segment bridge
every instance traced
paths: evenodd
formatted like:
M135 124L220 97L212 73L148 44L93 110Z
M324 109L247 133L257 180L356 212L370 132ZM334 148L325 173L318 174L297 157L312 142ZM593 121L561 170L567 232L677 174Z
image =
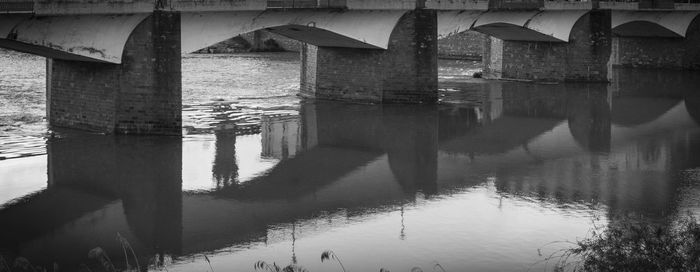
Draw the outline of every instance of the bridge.
M0 0L0 47L47 57L47 118L51 127L64 127L109 133L181 135L181 54L192 52L235 36L262 29L303 42L301 57L301 95L307 97L377 103L433 103L437 101L437 39L472 29L490 36L484 43L484 72L488 77L544 81L608 81L608 64L695 68L700 64L700 22L696 19L700 11L691 4L646 0L630 3L592 1L588 2L480 0L269 0L156 0L112 1Z

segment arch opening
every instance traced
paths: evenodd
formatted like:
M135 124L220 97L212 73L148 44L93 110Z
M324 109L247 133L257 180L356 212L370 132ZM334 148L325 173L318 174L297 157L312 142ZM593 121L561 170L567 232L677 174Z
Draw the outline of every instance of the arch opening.
M189 53L239 35L260 30L267 30L297 40L319 46L379 49L387 49L391 34L399 21L406 11L385 10L381 11L325 11L311 10L283 11L270 10L261 12L254 11L242 12L217 12L182 14L182 53Z
M688 29L698 15L700 15L700 11L627 11L613 10L611 25L614 34L621 36L654 37L661 37L682 38L686 37Z
M683 38L683 36L676 32L663 26L653 22L643 21L633 21L626 23L622 24L612 29L613 34L618 36L631 37L649 37L672 38Z
M585 10L554 10L550 11L502 11L488 12L479 17L474 24L473 29L482 33L504 40L523 41L546 42L569 42L571 33L576 23L585 15L590 11Z

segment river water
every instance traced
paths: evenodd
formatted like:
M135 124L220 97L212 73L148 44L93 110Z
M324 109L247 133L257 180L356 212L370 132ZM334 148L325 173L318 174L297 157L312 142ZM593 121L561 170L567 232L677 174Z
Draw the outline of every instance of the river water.
M689 212L700 216L700 94L696 89L700 82L696 74L637 70L615 70L613 84L575 84L543 85L473 79L470 75L479 70L477 62L440 61L440 105L365 105L297 99L299 68L297 53L217 55L188 55L183 60L183 106L184 138L108 136L46 129L43 58L4 51L0 53L0 253L6 261L22 257L36 265L72 271L82 266L98 267L94 249L99 247L119 269L138 266L145 271L253 271L255 262L298 265L310 271L342 271L337 261L321 262L321 253L331 249L348 271L410 271L413 266L432 271L488 271L551 270L551 263L543 262L548 255L590 235L590 231L603 227L622 215L642 217L670 225Z

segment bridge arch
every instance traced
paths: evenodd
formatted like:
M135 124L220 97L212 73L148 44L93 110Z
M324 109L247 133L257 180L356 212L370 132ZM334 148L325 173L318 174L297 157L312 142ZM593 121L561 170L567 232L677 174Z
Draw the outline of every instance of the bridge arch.
M688 33L688 29L698 15L700 15L700 11L620 11L616 10L612 12L612 18L611 25L613 33L619 36L650 37L685 38Z
M388 49L391 34L399 21L406 11L387 10L383 11L329 11L300 10L296 11L259 11L193 13L182 14L182 53L189 53L239 35L263 29L294 39L307 43L319 46L376 49Z
M0 47L51 58L80 61L88 61L121 64L122 56L127 41L136 27L150 15L145 14L110 15L43 16L15 15L0 16L0 40Z
M551 11L490 11L486 12L480 11L446 11L438 13L438 37L442 38L469 30L473 30L504 40L544 42L569 42L571 33L575 25L589 11L583 10L553 10Z
M473 29L482 33L504 40L546 42L569 42L571 34L575 25L589 11L585 10L553 10L551 11L505 11L487 12L478 18L473 25Z
M387 49L391 34L399 21L406 11L394 10L372 11L328 11L301 10L297 11L255 11L188 13L181 14L181 53L189 53L239 35L263 29L304 42L319 46L374 49ZM111 63L120 64L125 46L131 34L139 24L148 17L148 12L139 14L113 15L38 16L12 14L0 16L0 43L0 47L57 59Z

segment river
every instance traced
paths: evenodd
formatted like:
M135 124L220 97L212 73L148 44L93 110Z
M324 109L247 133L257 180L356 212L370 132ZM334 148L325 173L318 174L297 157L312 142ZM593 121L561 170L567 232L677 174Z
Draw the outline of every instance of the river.
M440 105L372 105L302 100L296 96L299 86L299 56L293 53L214 55L188 55L183 58L183 138L108 136L45 128L44 58L0 50L0 256L8 260L21 257L41 267L60 267L62 272L97 265L95 248L100 248L120 270L137 266L148 271L253 271L258 260L283 266L294 263L310 271L341 271L336 260L321 262L321 253L331 249L348 271L410 271L415 266L429 271L515 271L553 269L544 258L578 240L623 215L639 216L670 225L689 212L700 216L700 100L698 76L692 73L615 69L613 84L536 84L475 79L470 76L479 69L478 62L443 60L439 61Z

